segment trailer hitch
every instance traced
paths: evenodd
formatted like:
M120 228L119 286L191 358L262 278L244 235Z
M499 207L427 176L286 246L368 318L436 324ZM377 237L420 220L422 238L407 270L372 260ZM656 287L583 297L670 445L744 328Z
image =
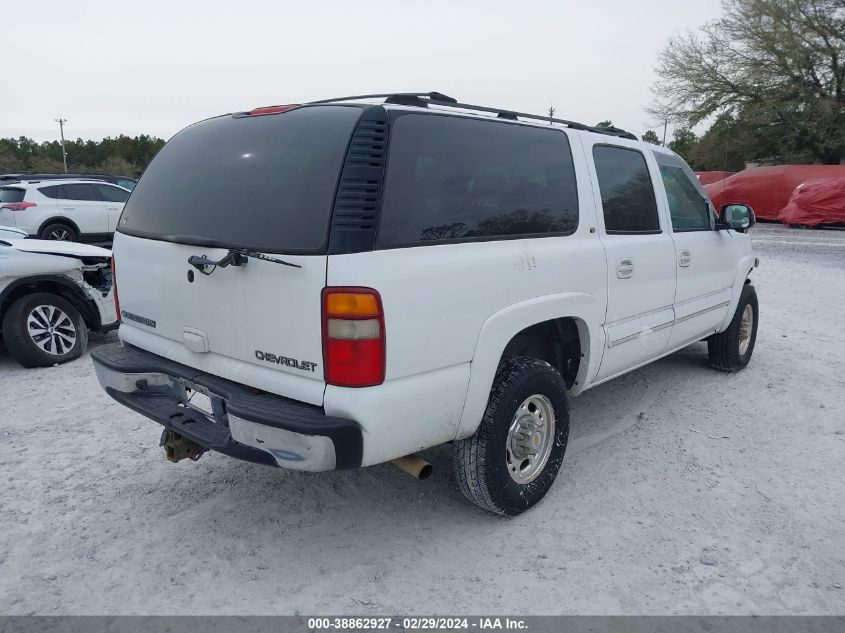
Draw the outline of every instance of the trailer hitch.
M164 429L161 436L160 445L165 448L167 458L171 463L176 463L183 459L188 458L196 462L207 449L193 441L186 438L172 430L168 429Z

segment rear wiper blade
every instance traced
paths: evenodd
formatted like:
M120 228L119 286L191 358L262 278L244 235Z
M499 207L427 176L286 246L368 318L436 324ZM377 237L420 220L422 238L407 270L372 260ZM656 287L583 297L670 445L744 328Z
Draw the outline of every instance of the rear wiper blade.
M203 255L193 255L188 258L188 263L205 275L211 275L218 267L223 268L230 266L242 266L247 264L249 258L253 258L271 262L291 267L301 268L301 265L266 255L260 252L246 249L230 249L227 254L218 260L212 260ZM211 270L206 270L209 266Z

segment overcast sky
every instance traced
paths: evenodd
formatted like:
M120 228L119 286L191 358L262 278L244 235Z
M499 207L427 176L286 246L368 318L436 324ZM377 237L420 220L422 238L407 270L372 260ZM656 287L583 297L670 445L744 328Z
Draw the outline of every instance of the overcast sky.
M719 0L461 1L409 1L165 0L7 0L0 11L2 58L8 75L0 90L0 137L28 136L40 141L58 137L57 116L67 118L66 136L74 139L145 133L167 138L186 125L208 116L260 106L371 92L437 90L466 102L544 113L552 103L558 116L593 124L605 118L639 135L656 124L643 110L649 104L657 54L670 36L719 16Z

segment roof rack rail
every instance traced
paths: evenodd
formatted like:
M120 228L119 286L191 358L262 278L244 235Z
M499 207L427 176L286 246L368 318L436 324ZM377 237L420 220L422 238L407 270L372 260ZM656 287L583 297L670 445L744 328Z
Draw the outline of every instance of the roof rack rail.
M309 102L309 104L318 104L342 101L365 99L384 98L386 103L391 103L411 106L426 107L430 104L445 107L451 107L495 114L500 118L511 120L522 118L561 124L573 129L633 140L639 140L635 135L623 129L615 127L604 128L587 125L573 121L545 116L484 106L461 103L456 99L438 92L419 92L415 93L389 93L362 95L327 99Z

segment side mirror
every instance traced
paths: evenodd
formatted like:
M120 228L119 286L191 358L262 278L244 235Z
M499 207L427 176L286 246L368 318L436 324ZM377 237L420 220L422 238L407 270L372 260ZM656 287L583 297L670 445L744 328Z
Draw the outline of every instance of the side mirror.
M756 224L756 219L753 211L750 206L743 204L730 204L722 207L716 227L717 230L732 229L738 232L745 232Z

